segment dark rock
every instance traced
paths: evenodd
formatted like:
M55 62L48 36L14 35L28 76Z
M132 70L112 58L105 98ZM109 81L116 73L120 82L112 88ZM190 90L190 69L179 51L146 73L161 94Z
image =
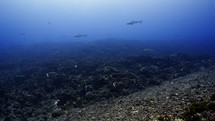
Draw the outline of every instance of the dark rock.
M211 101L215 101L215 95L214 93L211 97Z
M57 118L64 114L65 113L61 110L57 110L53 112L52 115L53 118Z

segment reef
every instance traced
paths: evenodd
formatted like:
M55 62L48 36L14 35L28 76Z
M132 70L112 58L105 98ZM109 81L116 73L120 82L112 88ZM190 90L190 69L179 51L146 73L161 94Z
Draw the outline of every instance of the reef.
M190 121L199 121L206 120L211 121L215 120L215 102L212 100L205 100L203 101L193 102L188 106L187 107L185 111L182 115L185 120ZM212 96L213 98L214 93Z
M183 54L163 55L145 54L133 56L124 56L115 58L107 52L100 51L98 55L92 57L87 53L79 53L81 57L76 57L77 55L70 57L67 52L65 55L59 53L54 55L50 54L45 60L42 54L41 58L36 57L29 59L6 59L0 62L0 112L0 120L8 121L13 120L51 120L61 118L67 114L68 110L82 108L107 100L128 96L134 93L145 90L151 87L157 86L174 79L185 76L198 71L204 71L215 68L215 58L212 56L192 56ZM185 120L198 120L199 117L208 117L214 114L214 93L209 101L192 102L186 109L183 115ZM138 114L138 111L131 107L127 109L127 114L131 116ZM157 117L160 120L168 119L161 116ZM101 54L106 54L105 58L97 56ZM179 95L176 93L169 96L170 98ZM139 103L135 101L135 105L142 105L141 100ZM195 88L201 88L200 84ZM200 112L201 116L197 117ZM148 104L153 103L149 101Z

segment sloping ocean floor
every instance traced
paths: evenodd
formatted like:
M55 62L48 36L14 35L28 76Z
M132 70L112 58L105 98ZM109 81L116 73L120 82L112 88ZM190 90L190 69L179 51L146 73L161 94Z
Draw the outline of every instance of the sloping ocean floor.
M1 53L0 62L0 121L92 121L108 121L106 120L114 121L118 120L139 121L155 120L164 121L215 121L215 60L214 56L181 54L173 49L165 49L159 46L136 43L114 43L109 43L99 42L101 43L79 44L51 45L36 45L33 47L18 48L19 51L15 50L8 52Z
M137 92L126 96L99 102L95 104L82 108L73 108L67 111L66 110L66 114L58 118L58 120L73 120L77 121L79 120L88 121L86 120L95 121L99 120L102 121L108 121L106 120L115 121L176 121L211 121L215 121L215 88L214 90L215 84L214 80L215 78L215 70L208 70L204 72L197 72L178 78L166 81L159 85L150 87L142 91Z

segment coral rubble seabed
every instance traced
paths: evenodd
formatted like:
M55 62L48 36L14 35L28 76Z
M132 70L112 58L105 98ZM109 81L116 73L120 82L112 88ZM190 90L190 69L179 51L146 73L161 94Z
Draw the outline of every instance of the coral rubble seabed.
M51 120L69 120L73 121L84 120L159 120L163 121L176 120L196 120L207 120L211 121L215 119L214 113L215 102L214 104L215 91L214 87L215 71L215 58L208 56L189 56L180 54L169 56L157 56L153 55L141 56L131 56L118 60L90 59L64 59L60 58L52 61L27 61L23 60L6 62L4 61L0 63L1 70L0 73L0 120L8 121L13 120Z

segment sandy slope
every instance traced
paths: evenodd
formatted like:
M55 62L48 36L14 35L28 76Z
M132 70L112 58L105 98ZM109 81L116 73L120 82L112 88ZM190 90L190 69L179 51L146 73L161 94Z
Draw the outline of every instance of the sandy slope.
M165 82L158 86L150 87L140 92L135 93L128 96L112 99L100 102L97 103L84 108L75 108L69 110L65 112L66 114L62 116L57 119L51 119L49 120L68 121L66 120L73 121L99 121L97 120L106 121L117 121L121 120L132 121L158 120L158 119L162 120L173 119L176 121L181 121L183 117L181 115L185 112L185 108L193 102L196 102L204 100L210 100L212 94L215 94L215 70L207 70L199 72L196 72L192 74ZM209 120L215 119L214 111L207 112ZM200 112L196 114L200 119L204 119L204 118Z

